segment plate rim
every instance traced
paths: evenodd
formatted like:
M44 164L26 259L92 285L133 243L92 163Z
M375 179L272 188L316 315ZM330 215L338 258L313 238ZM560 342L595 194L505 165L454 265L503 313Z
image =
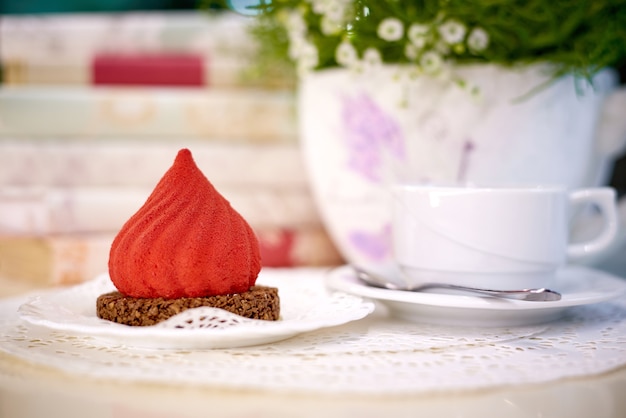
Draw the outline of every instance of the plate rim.
M435 307L443 307L476 310L517 311L563 309L576 306L588 305L614 299L626 294L626 280L606 272L583 266L566 266L558 273L561 275L591 274L595 280L601 280L612 283L614 287L612 292L596 293L587 297L568 297L568 293L563 293L563 298L558 301L546 301L540 302L493 298L469 295L458 295L418 292L410 292L375 288L359 283L357 276L350 265L343 265L332 270L327 277L327 284L330 288L383 302L402 303Z
M55 321L25 312L22 309L42 301L54 304L63 308L68 307L53 300L45 299L62 296L64 292L70 292L79 286L87 286L104 277L108 278L108 274L103 273L91 280L77 285L46 292L29 297L18 308L18 317L29 324L74 335L89 336L136 346L155 348L159 344L132 344L153 336L159 339L173 339L179 342L189 341L194 344L167 344L165 348L175 348L198 347L215 348L240 347L280 341L303 333L340 325L361 319L371 314L375 309L375 304L367 298L357 295L349 295L359 300L359 308L354 314L339 316L333 320L330 316L324 321L314 319L300 322L293 321L287 322L276 321L268 322L266 326L259 327L242 325L245 335L239 326L219 329L176 329L145 327L127 327L120 324L104 322L102 326ZM307 283L298 285L319 287L320 298L330 301L333 295L326 292L324 272L320 272L320 280L315 282L304 279ZM92 317L79 312L92 301L95 307L95 297L70 312L83 317ZM240 340L249 341L242 345L237 344L225 346L223 342L236 342ZM291 281L286 278L274 278L275 281ZM264 282L265 276L259 276L259 284ZM293 279L295 287L297 279ZM252 340L260 342L250 342Z

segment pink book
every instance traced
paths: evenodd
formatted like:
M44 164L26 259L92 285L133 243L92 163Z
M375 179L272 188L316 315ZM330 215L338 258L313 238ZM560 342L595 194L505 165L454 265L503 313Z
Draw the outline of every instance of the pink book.
M204 58L194 54L176 53L132 54L115 54L107 53L96 55L92 62L92 84L97 85L134 85L167 86L205 86Z

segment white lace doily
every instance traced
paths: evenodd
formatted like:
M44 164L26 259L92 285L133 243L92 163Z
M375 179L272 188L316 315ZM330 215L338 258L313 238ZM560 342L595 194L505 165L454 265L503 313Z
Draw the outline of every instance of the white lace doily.
M262 272L259 276L257 283L278 288L281 309L279 321L267 321L244 318L220 309L205 307L186 310L155 326L131 327L100 319L96 314L96 300L99 295L115 290L108 276L104 274L87 283L33 298L18 308L20 317L31 324L64 332L70 335L95 337L110 342L129 346L164 349L193 349L242 347L279 341L301 333L342 324L365 317L374 310L374 303L355 296L339 292L329 293L321 282L307 283L301 280L294 280L286 274L279 275Z
M16 309L23 300L3 301L0 308L0 349L28 361L53 367L69 373L98 378L226 388L341 394L412 394L495 387L507 385L545 382L566 377L598 374L626 365L626 297L614 301L570 308L560 320L541 325L506 328L458 328L405 322L390 317L382 304L370 315L358 321L305 333L276 343L250 347L212 350L159 350L128 347L122 344L106 343L92 337L71 335L64 331L35 326L19 319ZM269 276L319 287L327 271L312 269L277 269L264 272Z

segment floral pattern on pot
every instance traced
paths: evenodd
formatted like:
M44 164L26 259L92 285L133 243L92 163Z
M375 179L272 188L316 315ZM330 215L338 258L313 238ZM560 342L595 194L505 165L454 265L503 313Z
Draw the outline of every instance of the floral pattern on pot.
M343 102L342 117L344 134L349 156L348 166L369 181L379 183L382 179L382 171L385 153L398 162L406 160L405 151L405 141L398 123L391 115L383 111L367 93L361 93L353 97L344 97Z
M348 155L347 166L367 181L374 183L379 183L383 182L385 160L384 156L388 155L392 161L402 163L406 161L405 139L399 124L393 116L385 111L364 91L356 95L343 98L342 118L344 138ZM355 249L369 259L382 261L390 256L391 248L391 225L387 222L377 231L353 230L349 231L349 239Z
M390 257L392 249L391 224L386 222L379 231L371 232L360 230L353 230L348 233L349 240L355 249L372 261L383 261Z

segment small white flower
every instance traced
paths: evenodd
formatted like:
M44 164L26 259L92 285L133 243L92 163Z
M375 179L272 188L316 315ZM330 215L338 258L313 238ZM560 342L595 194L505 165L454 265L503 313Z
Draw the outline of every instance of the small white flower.
M298 58L298 64L303 65L307 67L314 68L318 63L319 58L317 49L315 45L309 42L305 41L302 46Z
M350 5L351 1L341 0L312 0L312 8L314 13L323 16L327 17L332 20L337 21L343 21L346 13L347 7Z
M488 47L489 41L489 36L487 32L483 29L479 27L472 29L469 35L467 40L467 44L469 48L472 52L478 52L482 51Z
M326 5L327 1L325 0L313 0L311 1L312 5L312 9L315 14L319 14L320 15L324 13L326 9Z
M404 33L404 26L402 22L398 19L389 17L381 21L377 29L377 33L380 38L387 41L398 41L403 37Z
M416 48L421 49L422 49L426 46L427 40L426 36L422 38L418 38L414 40L413 44Z
M338 21L331 19L327 16L322 16L320 24L320 29L323 34L327 36L336 35L340 33L342 29L342 25L340 21Z
M311 43L305 42L301 49L297 62L297 71L301 76L311 71L318 65L319 61L318 51L316 47Z
M353 65L351 65L349 69L352 73L357 74L363 74L366 70L365 66L363 63L363 62L357 60Z
M287 15L286 19L285 26L290 36L296 36L300 35L302 36L306 34L306 24L303 17L301 13L296 11L292 11Z
M445 41L441 40L439 40L434 46L434 48L437 52L443 56L446 56L450 54L450 47Z
M313 43L306 41L303 44L300 56L303 57L318 57L318 52L317 48Z
M288 52L289 56L292 60L297 60L301 54L306 41L304 37L296 36L289 39L289 48Z
M437 72L442 69L443 60L440 54L434 51L429 51L424 53L420 59L420 65L424 72L432 74Z
M354 46L348 41L342 41L338 46L335 52L335 59L340 65L348 67L352 66L358 59L356 50Z
M373 48L369 48L364 51L363 60L366 65L371 68L376 67L382 64L382 58L381 54L377 49Z
M438 28L440 34L443 40L450 45L455 44L461 42L464 38L466 33L466 29L465 25L455 20L449 20L444 23Z
M339 1L330 1L327 5L326 9L324 12L324 16L332 20L337 21L343 21L346 9L345 5Z
M419 50L415 45L411 43L407 43L405 46L404 53L407 58L412 61L413 61L417 58Z
M422 49L426 41L427 35L429 28L427 25L423 25L414 23L409 28L407 34L408 39L416 46Z
M298 61L297 65L296 66L296 71L298 75L298 76L303 77L312 72L315 67L315 65L311 65L311 63L306 61Z

